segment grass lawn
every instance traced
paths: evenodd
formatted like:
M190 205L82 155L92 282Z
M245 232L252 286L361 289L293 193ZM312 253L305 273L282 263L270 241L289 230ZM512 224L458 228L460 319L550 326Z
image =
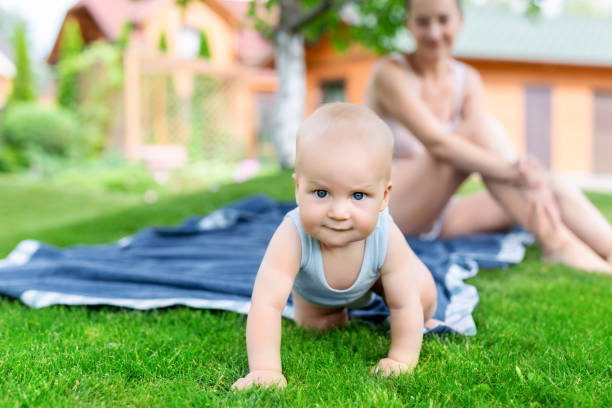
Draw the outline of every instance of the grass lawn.
M539 263L537 247L529 249L525 262L505 270L485 270L469 282L478 288L481 300L474 314L479 334L470 338L459 336L425 337L419 365L412 375L383 379L369 375L369 369L388 351L389 333L358 324L321 334L297 328L293 322L283 321L282 358L289 386L285 391L257 390L240 393L230 391L231 384L248 370L245 342L245 317L234 313L196 310L180 307L143 312L107 307L52 307L35 310L9 298L0 298L0 406L111 406L347 406L461 406L535 406L612 406L612 278ZM130 196L76 192L33 183L24 185L12 178L0 178L0 257L4 257L21 239L32 238L63 246L79 243L98 243L114 241L147 225L175 224L190 214L203 214L249 194L261 192L280 199L292 199L293 188L289 173L282 174L221 187L218 191L164 197L152 205ZM612 220L612 196L590 195L608 218Z

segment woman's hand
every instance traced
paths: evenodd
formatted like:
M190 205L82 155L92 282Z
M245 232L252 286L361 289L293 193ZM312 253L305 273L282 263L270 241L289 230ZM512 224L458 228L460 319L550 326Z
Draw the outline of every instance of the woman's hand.
M390 358L384 358L379 361L377 365L370 370L374 374L380 375L385 377L393 375L398 375L405 372L411 372L412 369L407 363L399 362Z
M232 389L241 390L246 390L254 386L286 388L287 382L283 374L277 371L269 370L257 370L251 372L246 376L238 380L232 385Z
M519 185L524 188L529 210L527 228L537 235L543 233L543 230L554 231L562 222L560 212L552 186L550 174L539 161L529 155L525 155L518 159L516 163L519 176Z
M522 155L514 164L515 173L514 184L520 187L531 189L535 189L548 188L550 185L550 174L542 164L535 158L529 155Z

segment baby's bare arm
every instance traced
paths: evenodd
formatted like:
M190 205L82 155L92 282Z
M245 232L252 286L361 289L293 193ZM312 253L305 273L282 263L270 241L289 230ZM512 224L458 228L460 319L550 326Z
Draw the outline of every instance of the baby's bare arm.
M390 222L389 240L387 256L381 272L381 279L387 305L390 311L391 333L391 345L387 359L381 360L375 370L380 371L386 375L412 370L416 366L419 357L423 334L424 314L420 299L416 274L420 268L426 268L411 250L399 229L394 223Z
M239 389L248 388L255 384L262 385L275 385L284 386L286 382L282 374L280 351L281 337L281 315L286 303L299 268L301 253L300 239L296 228L290 219L285 218L271 239L259 269L254 285L251 302L251 307L248 315L246 335L250 373L232 386Z

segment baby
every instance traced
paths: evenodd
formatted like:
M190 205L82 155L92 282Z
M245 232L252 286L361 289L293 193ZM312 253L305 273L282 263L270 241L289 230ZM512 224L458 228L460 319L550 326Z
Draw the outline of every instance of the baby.
M391 346L387 357L381 359L372 371L386 376L412 370L418 362L423 333L424 322L432 318L436 305L436 290L431 274L411 250L399 229L388 214L387 205L391 188L390 178L393 143L392 135L387 125L366 107L345 103L333 103L320 107L302 123L298 133L296 149L295 180L297 208L287 214L271 239L256 277L247 322L246 336L250 373L233 384L233 388L244 389L256 385L285 387L286 380L282 373L280 352L281 336L281 314L291 292L293 297L294 316L298 325L321 330L348 323L348 308L357 308L367 305L374 293L381 295L390 311Z

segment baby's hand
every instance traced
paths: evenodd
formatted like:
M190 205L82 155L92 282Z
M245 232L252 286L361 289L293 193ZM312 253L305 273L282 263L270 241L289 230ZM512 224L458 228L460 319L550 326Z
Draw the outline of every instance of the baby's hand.
M241 390L245 390L250 388L254 385L265 387L265 388L275 386L281 388L285 388L287 384L285 377L279 372L271 370L259 370L251 372L246 376L238 380L232 385L232 389Z
M399 375L400 373L412 371L411 367L405 363L399 362L390 358L382 358L378 363L371 371L373 374L377 374L386 377L392 375Z

